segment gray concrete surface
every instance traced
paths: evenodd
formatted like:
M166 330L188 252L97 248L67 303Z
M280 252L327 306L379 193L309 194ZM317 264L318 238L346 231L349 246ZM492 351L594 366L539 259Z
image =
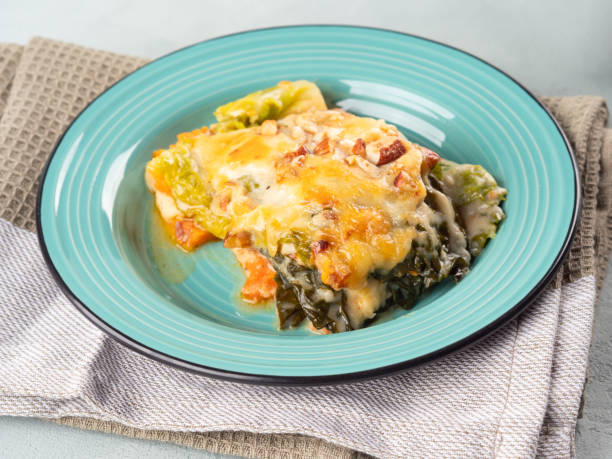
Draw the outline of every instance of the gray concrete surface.
M453 3L444 0L412 1L321 0L251 1L136 1L106 0L97 2L28 0L1 0L0 5L0 40L24 43L35 34L124 53L152 58L186 45L215 36L253 28L302 23L338 23L384 27L420 35L448 43L476 54L508 72L537 94L550 95L599 94L612 103L612 29L609 24L612 13L612 3L608 0L591 0L576 2L518 0L505 2L469 0ZM55 458L110 457L134 458L147 457L214 457L208 453L156 442L131 439L59 426L39 420L19 418L0 418L0 458L43 457ZM612 452L612 275L609 275L595 315L595 331L583 419L579 421L576 434L576 448L578 458L610 458Z
M577 424L576 433L576 451L578 457L603 459L612 457L612 261L608 266L606 279L595 312L593 340L589 363L589 373L584 400L583 415Z

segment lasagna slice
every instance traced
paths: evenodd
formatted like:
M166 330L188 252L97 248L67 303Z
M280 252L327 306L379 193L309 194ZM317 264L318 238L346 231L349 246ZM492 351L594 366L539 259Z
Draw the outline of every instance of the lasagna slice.
M177 245L189 251L210 240L220 240L233 251L248 277L241 292L245 300L254 303L275 300L280 328L296 327L306 319L313 329L324 333L358 329L369 323L380 310L392 306L411 307L424 290L448 277L460 280L468 271L472 260L495 234L504 214L499 205L507 194L482 167L442 161L437 153L407 140L396 127L381 120L357 116L338 109L328 109L318 88L312 82L280 82L276 87L256 92L216 110L217 124L179 135L176 144L155 152L144 173L148 187L155 196L155 203Z

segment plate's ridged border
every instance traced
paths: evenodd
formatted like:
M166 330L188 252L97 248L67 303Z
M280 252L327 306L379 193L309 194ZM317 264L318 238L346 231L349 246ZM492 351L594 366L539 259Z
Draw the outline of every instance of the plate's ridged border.
M553 122L564 142L574 170L574 192L575 198L571 221L565 238L561 248L547 272L527 295L513 307L501 316L476 332L452 344L425 355L395 364L358 372L319 376L282 376L253 374L223 370L196 364L168 355L148 347L115 329L96 315L75 295L64 281L53 263L47 248L42 230L41 213L41 201L45 180L50 164L70 125L59 139L42 172L38 193L36 212L38 238L44 258L52 274L65 294L88 319L111 336L130 348L146 356L167 364L196 373L239 382L259 384L300 385L325 384L345 382L391 374L430 361L474 343L490 334L499 327L521 313L538 295L552 279L568 252L573 237L576 231L581 205L580 181L575 156L567 137L547 108L540 103L534 95L521 84L501 70L480 58L457 48L432 40L414 35L383 29L345 25L333 25L313 25L274 27L266 29L256 29L214 38L185 47L161 57L165 57L202 43L257 31L303 27L340 27L370 29L393 33L427 41L458 51L483 63L503 74L537 103ZM96 100L103 95L105 91L84 108L81 114ZM111 88L122 81L115 83Z

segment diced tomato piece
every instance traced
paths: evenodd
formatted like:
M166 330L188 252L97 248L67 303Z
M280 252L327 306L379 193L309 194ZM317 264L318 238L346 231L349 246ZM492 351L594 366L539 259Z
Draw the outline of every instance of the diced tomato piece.
M376 165L380 166L386 164L395 160L405 154L406 148L401 141L398 139L386 147L380 148L379 153L379 157L378 161Z
M431 150L421 146L421 150L423 154L423 157L421 169L422 173L426 173L436 166L441 157L435 152Z
M359 156L364 157L366 156L366 145L362 138L358 138L352 148L352 153Z

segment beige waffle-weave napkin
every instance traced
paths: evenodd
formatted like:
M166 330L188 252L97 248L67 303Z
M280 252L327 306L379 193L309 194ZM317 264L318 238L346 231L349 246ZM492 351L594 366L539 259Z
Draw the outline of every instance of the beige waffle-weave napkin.
M543 98L572 141L582 174L584 203L580 227L569 256L556 280L524 314L487 339L466 350L401 375L350 385L304 388L275 388L238 385L183 373L133 353L107 337L82 317L59 291L46 270L33 235L36 180L57 138L88 101L109 85L146 61L35 37L26 46L0 45L0 284L0 415L36 416L79 427L182 444L216 452L254 457L352 457L359 451L383 457L523 457L567 457L573 453L574 429L584 382L592 327L593 307L612 244L612 174L612 130L605 129L608 113L603 99L595 97Z

